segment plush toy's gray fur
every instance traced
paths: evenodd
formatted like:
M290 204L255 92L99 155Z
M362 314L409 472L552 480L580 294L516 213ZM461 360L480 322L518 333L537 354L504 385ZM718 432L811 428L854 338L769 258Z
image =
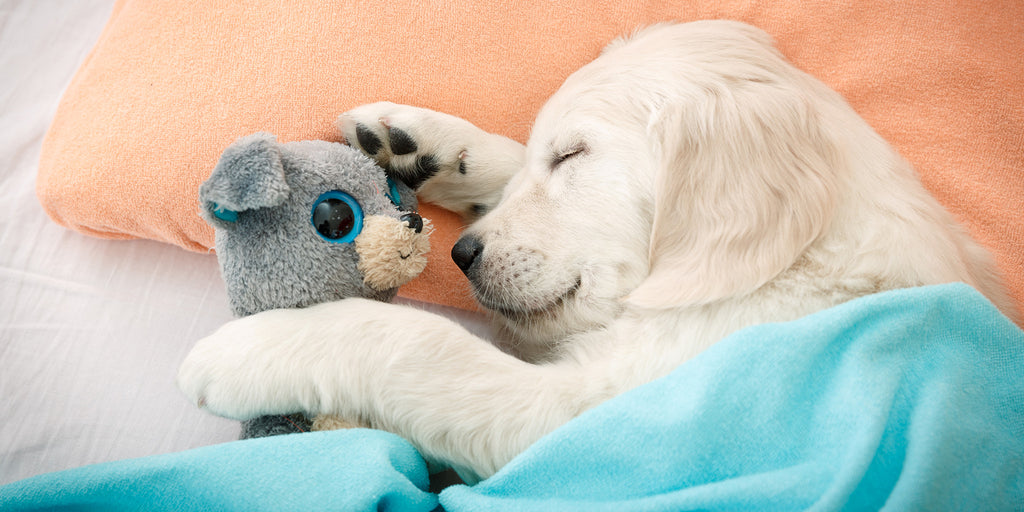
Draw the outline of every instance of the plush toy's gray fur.
M313 422L303 414L299 413L285 415L269 415L242 422L242 429L239 439L246 439L305 432L311 431Z
M366 215L384 215L398 219L417 208L414 192L399 181L400 209L384 194L390 190L385 171L359 151L339 143L316 141L278 143L272 134L259 133L240 139L226 149L210 177L200 188L201 215L215 230L215 246L233 312L240 317L270 309L300 307L350 297L363 297L390 301L397 289L376 290L366 285L357 265L359 258L352 243L330 243L321 238L311 223L312 206L322 193L334 190L344 191L356 199ZM309 421L300 415L260 417L243 424L242 438L255 437L308 430Z

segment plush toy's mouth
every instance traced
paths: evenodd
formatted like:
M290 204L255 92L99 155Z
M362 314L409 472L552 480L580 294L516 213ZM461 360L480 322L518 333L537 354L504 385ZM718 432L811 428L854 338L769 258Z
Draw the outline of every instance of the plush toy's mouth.
M412 256L412 253L410 252L406 254L404 254L400 251L399 250L399 255L402 260L405 260Z

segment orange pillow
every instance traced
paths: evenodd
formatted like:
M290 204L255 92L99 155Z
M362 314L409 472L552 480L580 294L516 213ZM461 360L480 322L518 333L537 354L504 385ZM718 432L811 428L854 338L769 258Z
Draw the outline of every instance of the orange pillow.
M387 100L435 109L466 118L484 129L524 141L537 110L568 74L594 58L609 39L655 21L732 18L758 25L776 37L780 48L793 62L839 91L885 137L915 164L929 190L965 222L974 236L993 250L1019 305L1024 301L1024 151L1024 59L1022 2L855 2L827 7L796 0L774 3L703 0L629 2L602 0L487 2L457 1L323 2L319 0L240 2L225 0L183 3L175 0L120 0L99 41L66 92L43 148L38 180L38 198L54 220L77 231L109 238L150 238L205 252L212 244L212 231L197 215L197 188L212 170L221 151L237 137L258 131L274 132L283 141L316 138L340 140L332 124L339 113L366 102ZM426 205L423 213L438 225L428 270L401 290L408 297L473 309L467 285L447 255L461 228L457 217Z

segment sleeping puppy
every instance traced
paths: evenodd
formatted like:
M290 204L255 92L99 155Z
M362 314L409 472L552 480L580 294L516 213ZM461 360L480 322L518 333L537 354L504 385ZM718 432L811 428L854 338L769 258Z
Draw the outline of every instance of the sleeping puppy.
M540 437L609 398L664 375L737 329L760 323L792 320L863 295L896 288L959 281L972 284L1009 315L1013 311L988 255L923 188L911 167L834 92L785 61L762 31L733 21L656 25L611 43L598 58L572 75L540 111L526 147L445 114L386 103L359 107L340 120L349 141L418 186L422 198L480 218L465 232L451 253L498 327L494 344L479 338L448 319L408 307L352 299L296 310L269 311L231 322L196 345L181 367L178 384L192 401L216 414L237 419L297 411L333 414L396 433L411 441L428 460L449 464L470 482L490 475Z

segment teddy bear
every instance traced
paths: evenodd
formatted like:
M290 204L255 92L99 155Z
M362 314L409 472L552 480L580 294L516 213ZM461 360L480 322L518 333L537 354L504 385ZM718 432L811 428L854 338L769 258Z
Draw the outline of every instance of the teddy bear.
M343 144L325 141L301 141L280 143L270 133L258 133L235 140L222 154L210 176L199 188L200 216L215 229L215 250L233 314L240 317L276 308L298 308L353 296L388 301L394 297L398 287L416 277L426 266L431 223L416 213L417 203L414 191L359 151ZM311 421L300 413L277 416L266 416L243 422L241 439L287 433L361 426L324 414Z

